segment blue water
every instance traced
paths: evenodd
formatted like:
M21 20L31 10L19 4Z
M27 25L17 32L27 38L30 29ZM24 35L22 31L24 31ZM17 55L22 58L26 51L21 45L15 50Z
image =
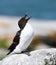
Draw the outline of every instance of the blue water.
M56 21L56 0L0 0L0 15L4 15L13 16L21 16L25 14L26 13L28 13L32 18L41 19L55 19Z

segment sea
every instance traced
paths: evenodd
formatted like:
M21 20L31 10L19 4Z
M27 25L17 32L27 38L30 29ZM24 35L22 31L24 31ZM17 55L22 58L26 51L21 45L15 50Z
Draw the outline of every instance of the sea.
M0 0L0 17L1 15L4 16L22 16L27 13L30 17L37 19L41 19L50 20L56 20L56 0Z

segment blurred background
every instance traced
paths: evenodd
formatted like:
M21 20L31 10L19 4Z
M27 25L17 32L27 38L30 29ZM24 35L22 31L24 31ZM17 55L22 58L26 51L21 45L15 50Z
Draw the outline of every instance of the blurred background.
M27 15L32 17L31 18L29 21L29 22L32 26L34 30L35 34L33 41L32 40L31 44L27 50L31 51L32 50L40 49L45 48L54 48L55 47L56 49L56 0L29 0L31 1L27 0L0 0L0 58L1 60L4 56L5 58L5 56L7 52L8 47L12 44L13 39L16 33L19 29L18 25L18 21L21 17L25 15L25 13L29 14Z

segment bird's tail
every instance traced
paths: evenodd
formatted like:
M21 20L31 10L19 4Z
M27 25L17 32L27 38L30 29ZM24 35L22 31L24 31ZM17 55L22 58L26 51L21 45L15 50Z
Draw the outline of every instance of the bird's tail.
M8 55L12 52L10 51L6 54Z

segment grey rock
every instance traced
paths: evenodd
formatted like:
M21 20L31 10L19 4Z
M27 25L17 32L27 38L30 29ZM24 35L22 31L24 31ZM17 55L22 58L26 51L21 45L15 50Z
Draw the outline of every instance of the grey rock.
M54 48L50 48L52 49L42 49L29 52L27 52L31 55L29 56L26 54L25 53L21 54L15 54L6 56L3 60L0 61L0 65L56 65L56 49Z

